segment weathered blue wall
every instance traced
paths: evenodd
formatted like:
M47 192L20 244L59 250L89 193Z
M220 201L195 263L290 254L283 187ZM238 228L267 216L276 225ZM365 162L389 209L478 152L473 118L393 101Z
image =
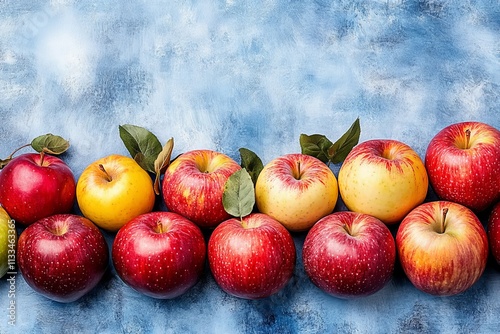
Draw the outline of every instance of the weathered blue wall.
M118 124L132 123L148 128L163 141L175 137L174 156L189 149L204 148L219 150L237 159L240 146L257 152L265 163L280 155L299 151L299 134L323 133L333 140L340 136L359 115L361 122L361 139L390 138L406 142L422 156L432 136L449 123L467 120L479 120L500 128L500 5L498 1L400 0L349 1L151 1L1 0L0 5L0 157L5 157L16 147L43 133L53 132L71 140L72 148L64 157L77 177L90 162L112 153L128 154L118 135ZM448 333L496 332L500 324L500 273L497 264L490 263L482 279L466 293L456 297L436 298L417 291L398 270L388 287L368 298L346 301L328 296L312 285L305 275L299 256L304 235L295 235L299 261L292 282L281 292L266 300L248 301L228 296L217 287L208 270L200 283L184 296L170 301L159 301L139 295L123 284L112 270L92 293L69 306L52 302L34 293L19 275L16 282L17 326L8 326L8 283L0 281L0 332L46 333L57 332L141 333L146 332L187 333L327 332L354 333L395 332ZM107 234L110 244L114 235Z

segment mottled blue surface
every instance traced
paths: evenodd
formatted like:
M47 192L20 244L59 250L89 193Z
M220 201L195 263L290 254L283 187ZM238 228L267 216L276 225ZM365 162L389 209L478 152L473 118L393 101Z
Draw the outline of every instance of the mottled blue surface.
M246 147L258 153L265 163L282 154L300 151L299 134L323 133L333 140L341 135L359 115L362 124L361 140L390 137L408 143L422 156L432 136L448 124L468 120L479 120L500 128L500 5L497 0L429 1L380 0L366 1L152 1L0 0L0 157L5 157L15 148L48 131L70 139L72 146L64 158L78 177L87 164L110 153L128 154L118 135L118 124L131 123L149 128L162 142L175 137L174 156L189 149L204 148L219 150L239 160L239 147ZM16 281L17 325L8 326L8 282L0 280L0 333L98 332L103 333L385 333L390 332L443 333L497 332L500 324L500 269L491 262L481 280L463 295L443 298L433 297L415 290L398 268L391 283L377 294L363 299L344 301L325 294L308 282L300 258L304 234L295 234L299 261L293 278L283 291L265 300L249 301L227 296L216 285L208 270L198 285L177 300L161 301L142 296L122 284L112 269L93 292L69 306L50 301L33 292L19 275ZM110 244L114 235L106 234Z

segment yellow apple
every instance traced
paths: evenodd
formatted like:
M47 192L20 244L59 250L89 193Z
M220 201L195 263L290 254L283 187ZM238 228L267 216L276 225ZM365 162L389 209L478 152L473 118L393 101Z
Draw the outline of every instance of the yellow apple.
M325 163L311 156L303 154L288 154L270 161L262 170L257 180L255 191L258 210L272 217L281 223L290 231L306 231L321 218L332 212L336 204L338 196L338 185L334 174Z
M3 207L0 206L0 277L3 277L9 270L10 266L11 270L14 265L15 261L16 233L14 221L10 218L8 214Z
M340 169L338 179L340 195L346 206L349 210L371 215L388 224L394 224L400 221L414 208L425 200L428 188L428 176L423 162L416 152L406 144L395 140L370 140L359 144L349 153Z
M78 180L76 189L77 201L83 215L105 230L112 231L117 231L126 223L138 215L152 211L155 201L155 197L152 180L149 174L143 169L131 158L115 154L100 159L90 164L82 173Z

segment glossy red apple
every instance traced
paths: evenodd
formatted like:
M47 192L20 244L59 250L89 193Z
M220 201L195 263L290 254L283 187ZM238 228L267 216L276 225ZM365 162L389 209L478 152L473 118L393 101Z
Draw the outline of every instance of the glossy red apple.
M391 278L394 270L396 255L395 241L388 227L380 220L372 216L364 214L344 211L328 215L317 222L308 233L304 242L302 254L305 272L314 284L327 293L340 298L352 298L370 295L382 289Z
M491 213L488 220L487 233L489 241L491 252L494 258L499 265L500 263L500 202L496 204Z
M269 216L261 213L254 213L242 218L233 218L225 221L215 228L208 242L208 259L213 276L219 286L227 293L244 299L257 299L267 297L281 290L292 277L295 265L296 255L294 242L288 230L280 223Z
M184 293L197 283L203 271L206 257L206 246L204 237L199 227L181 215L171 212L152 212L138 216L127 223L119 230L113 243L112 256L114 266L119 276L127 285L148 296L161 299L169 299L174 298Z
M225 154L209 150L193 150L185 153L176 158L169 166L165 173L162 185L163 198L168 209L181 215L187 218L199 226L205 228L213 228L223 221L231 217L224 209L222 202L222 196L225 184L228 179L233 173L241 168L239 164Z
M106 271L109 261L109 257L107 244L101 232L91 221L84 217L71 214L60 214L44 218L28 226L21 234L18 241L17 258L19 268L28 285L39 293L50 299L60 302L71 302L80 298L96 286Z
M70 212L74 204L76 185L72 171L60 158L42 153L27 153L14 158L9 164L0 171L0 203L15 221L24 225L29 225L41 219L55 214L66 213Z
M477 212L483 211L500 199L500 131L488 124L477 122L463 122L450 125L441 130L430 142L427 149L425 160L430 182L439 199L455 202L464 205Z
M489 249L486 231L473 211L462 205L447 201L436 201L422 204L410 212L401 223L397 231L396 242L400 262L405 273L414 286L427 293L434 295L446 296L459 294L467 290L480 278L486 266Z

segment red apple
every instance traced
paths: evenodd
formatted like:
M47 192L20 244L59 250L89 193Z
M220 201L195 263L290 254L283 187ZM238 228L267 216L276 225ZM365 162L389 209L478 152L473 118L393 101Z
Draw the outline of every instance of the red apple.
M370 295L382 289L391 278L394 270L396 255L395 241L388 227L380 220L372 216L364 214L344 211L328 215L317 222L308 233L304 242L302 255L305 271L313 283L324 291L336 297L343 298L350 298Z
M221 153L209 150L194 150L183 154L177 158L170 164L165 173L162 185L163 198L168 209L182 215L201 227L212 228L216 226L223 221L231 217L224 209L222 202L222 195L224 190L224 186L227 180L233 173L242 168L233 159Z
M500 202L495 205L495 206L490 215L488 221L488 227L487 231L491 252L494 258L499 265L500 263Z
M0 203L15 221L24 225L30 225L38 220L55 214L66 213L70 212L74 204L76 184L72 171L60 158L42 153L27 153L14 158L0 173Z
M267 297L281 290L292 277L295 265L296 255L294 242L288 230L279 222L267 215L260 213L254 213L240 219L234 218L225 221L215 228L208 242L208 258L210 267L217 284L227 293L244 299L257 299Z
M488 242L485 230L477 216L469 209L462 205L447 201L436 201L422 204L410 212L401 223L397 231L396 242L400 262L405 273L414 286L429 294L445 296L462 293L472 286L480 277L485 269L488 255Z
M17 259L19 268L28 285L39 293L50 299L60 302L71 302L77 300L96 286L106 271L109 261L108 246L101 232L91 221L84 217L71 214L60 214L44 218L28 226L21 234L18 241Z
M126 223L118 232L112 246L112 257L114 266L119 276L127 285L148 296L161 299L169 299L174 298L184 293L197 283L203 271L206 255L206 247L204 238L200 228L190 221L178 214L171 212L151 212L139 216Z
M450 125L441 130L430 142L427 149L425 160L430 182L439 199L455 202L464 205L477 212L483 211L500 199L500 131L490 125L478 122L463 122Z

